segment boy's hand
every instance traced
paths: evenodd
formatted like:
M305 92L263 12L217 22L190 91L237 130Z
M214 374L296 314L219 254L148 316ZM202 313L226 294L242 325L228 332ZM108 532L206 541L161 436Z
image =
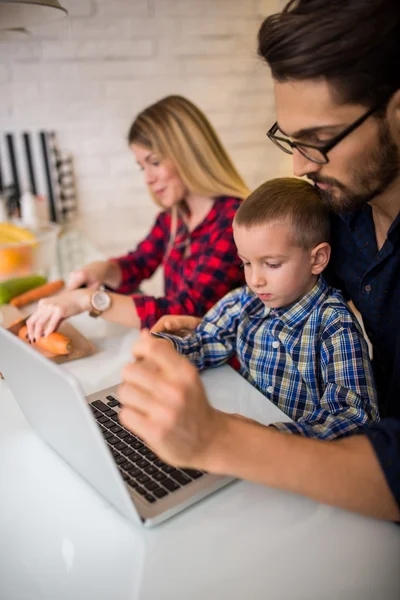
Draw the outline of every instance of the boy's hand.
M123 382L119 387L118 394L123 406L120 415L120 422L140 436L167 463L207 470L209 464L215 454L214 447L224 429L224 420L226 416L210 406L196 368L167 344L162 344L145 329L132 350L136 361L125 366L122 374Z
M193 333L194 329L201 323L201 318L192 316L176 315L164 315L154 325L151 330L152 333L168 333L180 337L184 337Z

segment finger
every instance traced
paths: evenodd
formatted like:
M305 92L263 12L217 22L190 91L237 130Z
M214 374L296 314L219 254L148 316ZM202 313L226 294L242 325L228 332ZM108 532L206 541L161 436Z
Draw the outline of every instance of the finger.
M169 407L165 404L164 399L160 402L158 397L149 392L146 388L142 388L141 385L124 382L118 387L118 396L123 406L134 409L143 415L147 415L149 419L155 422L163 422L168 419L169 411Z
M44 329L44 336L47 336L57 330L63 319L61 316L59 311L55 311L50 317L45 328Z
M153 333L161 333L169 330L170 328L170 321L164 317L161 317L153 326L150 331Z
M144 391L150 396L156 396L157 392L162 380L162 375L160 371L154 367L153 363L149 363L149 361L141 360L134 363L129 363L122 369L122 381L133 386L141 388Z
M34 324L32 335L32 341L35 342L41 337L44 331L44 329L48 321L52 314L50 310L45 310L39 315L38 316Z
M172 380L180 377L182 373L191 372L194 368L187 359L179 355L174 348L172 344L159 344L157 339L153 337L148 330L142 330L139 339L132 348L133 356L137 359L146 359L163 372L165 378Z
M130 408L122 407L118 415L119 422L125 427L144 440L149 447L153 449L152 441L154 437L155 424L144 414L137 410Z

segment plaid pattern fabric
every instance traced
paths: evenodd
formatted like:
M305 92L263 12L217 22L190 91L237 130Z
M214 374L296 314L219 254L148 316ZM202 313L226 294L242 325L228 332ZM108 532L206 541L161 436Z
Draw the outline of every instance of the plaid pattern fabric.
M170 235L171 221L170 212L161 212L147 238L139 244L136 250L124 256L113 260L118 263L122 271L122 284L115 292L123 294L131 294L143 327L151 327L163 314L181 314L202 316L221 298L229 291L243 284L244 280L241 265L233 239L232 222L241 201L236 198L219 197L206 217L192 232L188 231L182 220L178 221L177 233L173 247L166 258L166 254ZM162 263L164 270L165 295L159 298L134 293L142 281L150 277Z
M321 277L311 291L290 307L270 310L245 286L228 294L208 313L193 335L182 339L165 334L159 335L173 340L178 351L186 356L200 369L219 366L236 353L240 363L240 373L292 419L296 423L278 423L273 425L282 431L293 432L322 439L332 439L354 433L367 423L379 421L375 390L367 346L359 326L339 291L330 289Z

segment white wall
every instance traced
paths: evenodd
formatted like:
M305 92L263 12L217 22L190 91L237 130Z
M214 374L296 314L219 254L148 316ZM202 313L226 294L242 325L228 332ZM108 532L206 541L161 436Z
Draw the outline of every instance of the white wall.
M165 95L173 93L183 94L196 103L210 118L250 188L273 176L291 173L291 162L265 138L265 133L275 119L269 71L256 56L256 34L263 17L282 8L281 0L60 0L69 11L69 17L53 24L37 28L27 41L0 43L0 130L17 131L23 130L54 129L63 148L71 151L75 158L80 210L83 226L89 237L109 255L131 248L148 229L155 212L125 141L129 126L138 111Z

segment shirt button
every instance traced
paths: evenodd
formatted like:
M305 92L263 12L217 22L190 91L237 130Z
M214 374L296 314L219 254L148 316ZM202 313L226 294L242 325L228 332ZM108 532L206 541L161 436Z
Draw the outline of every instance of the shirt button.
M267 391L270 395L273 391L273 387L272 386L269 386L267 387Z
M369 284L365 286L364 289L368 294L370 292L372 288L371 285L369 285Z
M276 349L277 348L279 347L279 342L277 341L275 341L272 343L272 347Z

